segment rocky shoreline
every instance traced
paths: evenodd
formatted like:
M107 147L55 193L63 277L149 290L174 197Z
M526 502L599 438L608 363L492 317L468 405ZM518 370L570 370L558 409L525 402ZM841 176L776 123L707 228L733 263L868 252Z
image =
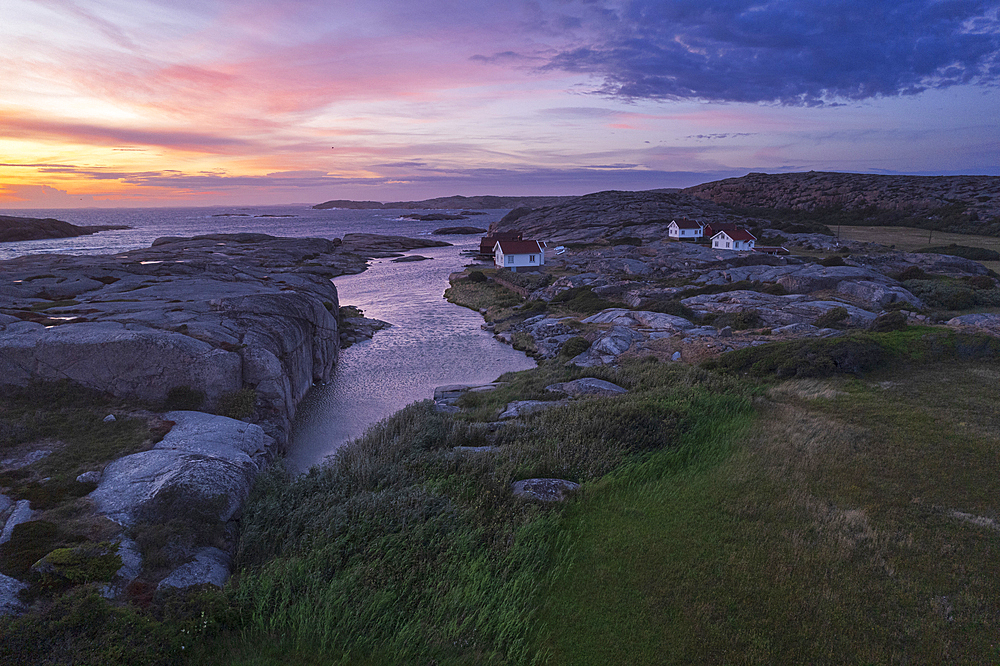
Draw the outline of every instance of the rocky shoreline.
M351 308L342 312L332 277L363 272L370 257L398 257L408 250L449 245L440 241L350 233L342 239L284 238L245 233L157 239L150 248L103 256L30 255L0 263L0 384L19 388L40 381L64 381L151 407L187 402L187 407L140 416L163 423L166 436L150 448L78 473L77 484L97 484L85 500L91 511L121 526L115 542L123 566L105 593L117 596L143 573L143 562L129 533L138 523L164 525L185 514L207 512L206 520L225 526L237 516L256 476L285 447L297 404L314 383L329 381L342 348L384 326ZM226 543L226 528L209 543L197 543L172 554L170 567L158 573L156 585L181 587L202 582L222 583L228 575L228 555L216 545ZM0 496L1 542L18 537L17 527L36 519L29 500ZM22 478L49 452L4 458L0 472ZM0 610L17 610L22 583L5 575L0 581ZM239 419L208 413L232 404L240 404Z

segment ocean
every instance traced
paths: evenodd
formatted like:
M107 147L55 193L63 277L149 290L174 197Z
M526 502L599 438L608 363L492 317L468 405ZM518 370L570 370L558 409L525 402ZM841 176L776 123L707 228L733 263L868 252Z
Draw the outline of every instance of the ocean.
M433 235L437 239L455 244L451 247L416 250L410 253L431 258L427 261L395 263L388 259L373 260L363 274L335 278L341 305L359 306L367 316L389 322L392 326L343 351L332 382L314 387L299 406L286 458L288 467L302 472L324 460L346 442L361 435L368 427L415 401L431 398L436 385L489 383L505 372L535 367L533 359L499 342L480 328L483 318L473 311L449 303L442 297L450 274L471 261L460 252L478 247L480 236ZM28 217L50 217L79 225L130 225L131 229L102 232L87 236L0 244L0 260L26 254L57 253L78 255L115 253L147 247L158 237L241 232L265 233L277 236L338 238L347 233L374 233L417 237L430 236L435 228L460 225L485 228L507 211L489 211L462 221L422 222L400 218L405 211L367 210L316 210L303 206L120 209L12 210L0 214Z

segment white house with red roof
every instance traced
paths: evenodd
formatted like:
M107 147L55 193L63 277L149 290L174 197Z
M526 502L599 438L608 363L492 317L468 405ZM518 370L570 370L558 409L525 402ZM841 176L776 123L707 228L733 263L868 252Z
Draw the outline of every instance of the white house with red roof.
M520 269L531 269L544 265L544 244L538 241L530 240L498 240L494 246L494 259L496 268L506 268L516 272Z
M696 221L684 218L672 220L668 227L668 237L677 240L700 238L703 236L704 225Z
M711 237L713 249L719 249L741 251L752 251L755 245L756 239L750 232L744 229L732 229L734 230L720 231Z

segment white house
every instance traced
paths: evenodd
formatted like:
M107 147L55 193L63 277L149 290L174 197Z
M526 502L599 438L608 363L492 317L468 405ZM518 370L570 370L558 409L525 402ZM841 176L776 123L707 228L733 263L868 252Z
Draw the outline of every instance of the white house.
M717 249L748 251L753 251L756 239L750 232L743 229L735 229L737 230L721 231L712 236L712 248Z
M682 218L672 220L668 227L668 237L676 240L700 238L703 236L703 231L704 225L696 221Z
M532 269L544 264L544 244L538 241L512 240L498 240L494 247L494 259L496 268L506 268L515 272L519 269Z

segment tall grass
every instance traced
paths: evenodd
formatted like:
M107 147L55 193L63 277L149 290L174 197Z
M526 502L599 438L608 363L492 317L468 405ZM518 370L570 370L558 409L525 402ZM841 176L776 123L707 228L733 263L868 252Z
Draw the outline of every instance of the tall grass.
M591 483L627 463L637 464L659 451L698 446L686 433L697 431L706 415L721 415L701 407L710 381L736 386L702 371L684 372L667 365L640 362L592 373L631 387L630 395L585 400L529 416L523 423L506 425L495 432L486 423L437 414L429 402L412 404L344 448L328 464L294 480L277 471L265 476L247 507L237 557L240 572L231 594L242 615L244 630L236 652L246 653L251 645L267 640L296 655L321 655L331 663L535 663L545 660L546 649L537 630L537 613L556 576L568 566L573 553L561 524L564 507L519 499L512 494L511 481L536 476L552 476ZM507 384L486 399L499 400L541 391L545 384L581 374L556 364L544 364L539 369L506 377ZM476 454L454 449L459 446L493 447Z

